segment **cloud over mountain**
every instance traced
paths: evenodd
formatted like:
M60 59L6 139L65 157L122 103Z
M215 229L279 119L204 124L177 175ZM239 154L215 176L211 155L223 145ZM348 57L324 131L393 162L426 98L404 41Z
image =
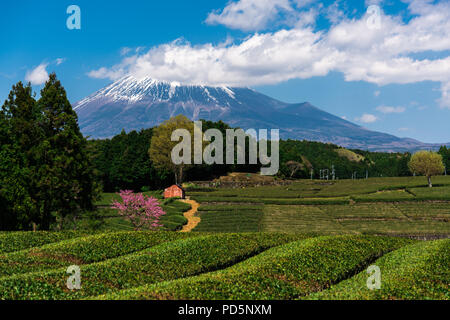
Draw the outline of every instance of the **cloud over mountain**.
M265 27L268 22L282 14L282 18L290 18L288 26L276 31L250 34L244 40L231 43L193 45L187 41L178 40L150 48L147 52L139 53L123 58L121 62L110 67L102 67L89 73L90 77L116 80L125 75L132 75L137 78L151 77L162 80L193 84L210 85L246 86L278 83L292 79L303 79L326 75L331 72L341 72L347 81L363 81L380 85L413 83L425 81L441 82L441 107L450 107L450 57L445 54L436 59L418 58L420 53L433 52L445 53L450 47L450 3L416 0L407 0L410 19L404 20L401 16L389 15L380 12L378 27L374 28L367 22L374 17L368 13L358 18L351 18L341 14L335 14L328 30L317 30L311 23L292 23L292 17L299 22L308 15L315 17L313 10L325 16L329 10L314 2L306 8L299 8L293 0L266 1L242 0L229 3L223 10L211 13L206 20L211 23L221 23L229 27L247 30L258 30ZM255 16L252 21L247 14Z

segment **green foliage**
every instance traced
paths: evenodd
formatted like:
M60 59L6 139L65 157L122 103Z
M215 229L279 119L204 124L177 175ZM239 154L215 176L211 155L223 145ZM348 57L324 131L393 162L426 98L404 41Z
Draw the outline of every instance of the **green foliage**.
M408 165L411 172L426 176L428 179L429 187L432 187L431 180L431 176L439 175L443 173L445 168L443 163L443 159L441 155L437 153L429 151L419 151L412 156L410 161Z
M0 254L23 250L48 244L86 235L86 233L82 231L46 232L48 231L26 232L18 231L16 232L0 232Z
M427 299L441 299L446 300L450 299L448 287L448 281L450 277L449 262L450 264L450 239L440 240L420 243L409 245L387 254L373 263L380 268L381 274L381 288L378 290L368 290L366 284L368 276L367 272L363 271L347 280L341 282L327 290L311 295L308 299L325 299L342 300L346 299L357 300L363 299L374 300L378 299L389 300L395 300L404 299L408 300Z
M33 175L36 171L35 142L39 136L39 131L37 125L38 113L30 84L25 86L20 82L13 86L11 91L0 112L0 209L0 230L17 230L30 228L32 219L38 214L38 210L34 204L36 201L31 182Z
M201 219L201 223L192 231L196 232L206 231L209 232L251 232L262 231L261 222L263 215L262 210L247 210L234 210L226 211L222 210L214 211L201 211L199 215Z
M184 217L183 213L191 209L191 205L180 201L176 201L176 200L172 198L167 203L163 203L162 207L166 214L162 217L161 222L166 229L172 231L177 231L182 229L183 225L187 224L188 220Z
M410 192L415 195L415 199L423 201L424 200L435 200L448 201L450 197L450 186L436 186L436 185L432 188L415 188L409 189Z
M50 271L21 274L2 278L0 284L0 299L77 299L109 293L114 291L138 286L144 283L153 283L190 276L223 268L241 261L259 253L271 247L302 238L300 235L266 234L221 234L195 237L161 244L139 252L113 259L81 266L82 282L82 290L69 291L66 287L66 268L55 269ZM115 245L120 246L120 242Z
M332 167L334 164L336 177L340 179L350 179L355 171L358 177L366 177L366 170L370 177L391 176L411 176L407 164L410 157L410 153L389 153L373 152L358 150L347 150L339 147L333 144L327 144L318 142L304 141L288 140L286 141L280 141L280 175L284 177L307 178L311 178L311 166L313 169L313 178L320 178L320 169L328 169L330 179ZM300 168L292 176L292 161L300 163Z
M178 129L186 129L189 133L189 141L186 141L187 145L192 149L191 153L188 159L193 163L192 158L193 160L194 130L194 123L184 116L183 115L179 115L164 122L154 129L154 136L152 137L150 147L148 151L151 158L157 168L173 172L175 176L175 183L181 184L183 181L183 172L190 166L184 163L176 165L172 160L172 151L179 142L171 140L173 132Z
M290 198L282 199L278 198L274 199L270 198L250 198L244 197L240 198L234 197L225 197L203 196L192 196L192 200L193 199L199 202L217 202L238 203L269 204L290 205L294 205L307 204L311 205L328 204L349 204L349 199L344 197L326 198L316 198L294 199Z
M168 129L160 138L155 140L154 149L161 150L161 152L154 151L150 156L148 152L156 129L150 128L137 133L133 131L127 134L123 132L111 139L90 141L90 149L93 156L94 165L100 176L104 187L104 191L111 192L127 189L138 191L143 187L154 189L162 189L173 183L170 171L170 156L169 151L176 143L165 143L170 140ZM407 153L378 153L359 150L346 150L335 145L316 142L287 140L280 142L280 168L279 177L310 178L310 169L314 169L313 178L319 178L320 169L330 169L330 178L333 164L336 171L336 178L349 180L356 171L358 178L366 177L366 170L370 177L391 176L411 176L407 165L411 155ZM203 165L190 166L183 171L185 180L190 181L208 180L232 172L256 172L260 171L260 165ZM214 128L222 132L224 139L224 155L226 146L225 139L226 129L232 128L220 121L216 122L201 120L203 131ZM186 191L207 191L211 188L199 188L189 184ZM164 160L165 166L156 165L155 158L158 163ZM289 163L299 165L290 168ZM246 159L248 159L248 148L246 148Z
M138 132L132 131L127 134L124 131L111 139L88 141L93 159L93 164L98 172L105 192L117 192L121 190L129 190L146 192L152 189L162 189L171 183L172 179L165 170L157 170L148 155L148 151L153 133L153 129L146 129ZM141 189L146 187L146 190Z
M68 100L64 89L54 73L49 78L41 92L41 97L37 103L39 111L43 113L42 120L42 136L37 153L41 159L36 174L38 190L37 194L40 199L40 211L42 215L41 227L45 230L49 228L52 221L55 217L60 228L64 217L73 215L79 210L92 210L97 191L92 165L87 150L87 142L81 133L77 121L77 116Z
M0 255L0 278L2 277L32 272L42 271L64 267L70 264L83 265L118 257L146 249L159 244L189 237L191 234L181 233L155 232L121 232L117 233L110 233L81 237L45 245L38 248L33 248L16 252Z
M442 146L439 151L439 154L442 156L444 165L448 172L450 169L450 148L447 148L447 146Z
M316 291L324 289L361 270L381 255L412 242L411 240L363 236L340 236L338 237L321 237L292 242L282 246L273 248L245 261L226 269L189 278L149 285L119 292L102 297L106 299L217 299L245 300L262 299L291 299L300 297Z
M98 189L87 150L87 142L79 130L76 113L72 109L65 92L55 74L51 74L41 93L41 98L36 102L33 97L31 86L23 86L21 82L14 86L3 106L0 116L0 137L2 141L0 152L0 201L2 205L0 230L23 229L30 229L36 226L42 230L48 230L56 220L60 229L65 217L76 215L79 211L92 209Z
M351 198L357 202L393 202L408 201L415 200L415 196L411 193L404 189L400 189L396 190L391 190L381 191L373 193L361 195L354 196Z
M95 204L101 207L98 210L82 215L76 224L74 225L69 224L68 227L71 228L75 227L90 230L96 230L95 226L96 222L99 224L98 229L103 230L113 230L117 231L126 230L133 230L131 223L123 219L118 215L117 211L111 208L112 200L119 201L121 197L115 193L103 193L100 199ZM162 191L150 191L142 193L147 196L152 196L158 199L161 204L162 209L167 213L161 217L161 222L166 230L175 231L181 230L183 225L187 224L187 219L182 215L192 207L189 204L179 201L175 198L171 198L163 200ZM97 216L97 220L93 219L89 223L90 216Z

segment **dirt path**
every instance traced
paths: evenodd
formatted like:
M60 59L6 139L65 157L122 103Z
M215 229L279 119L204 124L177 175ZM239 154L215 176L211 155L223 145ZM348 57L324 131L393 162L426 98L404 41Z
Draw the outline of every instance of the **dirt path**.
M181 201L190 204L192 208L188 211L184 213L184 217L188 220L187 224L183 226L183 229L179 232L189 232L196 227L201 220L200 217L195 216L196 213L200 204L193 200L187 199Z

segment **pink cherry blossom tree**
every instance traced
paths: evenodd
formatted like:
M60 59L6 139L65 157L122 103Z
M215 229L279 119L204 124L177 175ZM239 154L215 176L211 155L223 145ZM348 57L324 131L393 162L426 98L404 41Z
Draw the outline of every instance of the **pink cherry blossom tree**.
M161 216L166 214L161 207L157 199L153 197L149 197L145 196L141 193L134 193L130 190L123 190L119 193L123 202L113 201L112 208L118 210L119 215L130 221L136 231L146 226L149 230L154 230L161 227L160 220Z

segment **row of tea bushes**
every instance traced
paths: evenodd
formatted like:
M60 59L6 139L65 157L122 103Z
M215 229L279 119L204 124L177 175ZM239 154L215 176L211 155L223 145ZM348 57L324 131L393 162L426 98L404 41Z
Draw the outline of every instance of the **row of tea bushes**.
M347 299L368 299L372 300L377 299L387 299L392 300L405 299L409 300L424 299L429 299L450 300L450 294L449 286L450 276L450 239L445 239L426 242L421 242L416 244L403 247L380 258L374 264L380 268L381 276L381 286L379 290L368 290L366 283L368 276L367 272L362 272L355 276L336 285L325 291L312 295L307 298L314 299L336 299L340 300Z
M414 242L410 240L398 238L363 236L327 236L308 239L273 248L243 262L226 269L193 277L136 288L100 297L104 299L227 299L235 300L250 299L291 299L303 296L326 288L364 269L377 258L386 253Z
M69 266L73 264L80 265L101 261L140 251L158 244L185 238L196 235L190 234L186 234L166 232L118 232L116 233L107 233L76 238L49 244L39 247L0 255L0 278L17 274L47 270L65 266Z
M18 231L16 232L0 232L0 254L17 251L34 247L38 247L46 244L82 236L86 235L88 233L80 231L49 232L45 231L29 232Z
M0 299L78 299L112 292L133 287L191 276L224 268L254 256L269 248L289 242L304 238L306 236L298 235L259 233L252 234L226 234L201 236L164 243L139 252L113 259L81 266L81 290L69 291L66 286L67 277L66 268L55 269L50 271L30 273L1 278L0 285Z

